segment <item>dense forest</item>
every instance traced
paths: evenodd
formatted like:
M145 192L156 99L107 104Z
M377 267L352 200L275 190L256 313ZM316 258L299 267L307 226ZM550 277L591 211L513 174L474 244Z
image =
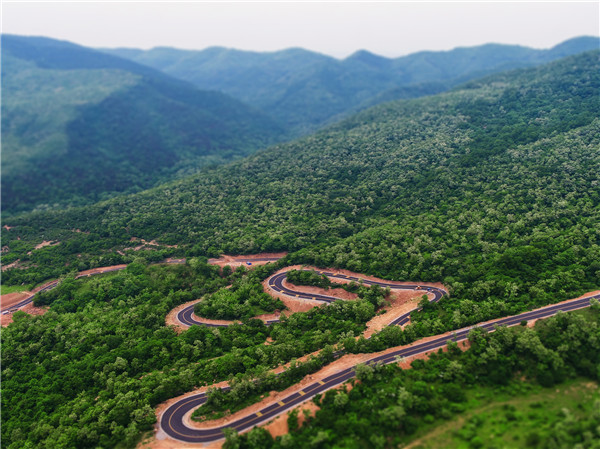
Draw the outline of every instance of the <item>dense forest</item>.
M7 448L132 447L155 422L154 407L165 400L204 385L230 379L234 396L213 392L199 419L217 416L254 401L273 389L282 389L333 360L335 351L373 352L486 320L557 302L600 287L600 96L600 51L574 56L543 66L488 76L436 96L388 103L367 110L314 135L143 192L62 211L39 211L2 220L2 263L16 265L2 273L3 285L31 285L60 276L60 286L37 296L34 303L50 307L44 316L14 313L14 323L2 330L2 441ZM598 305L584 313L562 314L530 328L503 329L489 335L474 330L466 353L454 348L427 361L414 361L412 369L362 366L351 391L331 391L317 399L321 411L300 426L294 413L289 419L291 434L274 440L259 428L245 436L229 435L228 447L392 447L409 440L411 433L469 409L471 397L483 388L518 391L555 385L576 378L598 382L600 359ZM250 317L283 307L265 295L259 283L276 270L292 264L338 267L393 280L443 282L451 296L414 314L408 327L389 326L369 339L360 338L366 323L380 311L386 291L354 285L360 298L285 316L272 327ZM583 420L555 417L558 429L542 427L530 438L540 447L590 447L598 438L598 415L592 408ZM241 319L241 323L217 329L194 326L180 334L165 325L165 315L177 305L203 297L197 312L216 318ZM289 250L285 259L260 267L221 270L208 264L206 259L223 253L246 254ZM128 262L127 270L87 279L74 279L77 270ZM294 272L291 281L330 288L330 281L314 273ZM483 447L475 423L461 434L469 447ZM289 373L275 380L267 371L289 361ZM158 264L168 256L186 257L185 265ZM543 410L532 410L530 420L543 420ZM138 250L140 239L157 242ZM311 353L317 354L301 364L295 359Z
M299 48L263 53L216 47L196 51L162 47L147 50L129 49L105 49L108 53L130 59L191 83L202 89L221 91L261 110L275 119L291 134L302 135L360 109L387 101L435 94L474 78L514 68L533 66L581 52L598 49L600 40L590 36L571 39L546 50L542 50L512 45L488 44L475 47L457 48L446 52L424 51L396 58L385 58L362 49L342 60Z
M191 85L139 64L84 47L52 39L2 35L2 210L4 214L61 206L80 205L104 199L119 193L139 191L165 181L196 172L199 168L242 157L281 138L282 129L264 114L224 94L199 90Z
M131 263L125 271L93 278L76 280L67 276L58 287L36 298L37 305L49 305L50 311L42 316L32 317L16 311L13 324L2 330L3 349L2 378L2 440L5 447L13 449L29 447L65 448L70 447L112 447L119 443L130 445L136 442L142 431L149 430L155 421L153 407L165 400L191 390L195 387L233 378L242 383L248 379L263 378L268 388L284 388L333 360L332 346L344 338L362 333L368 320L374 316L375 307L367 301L338 302L334 305L294 314L269 328L257 320L245 320L240 324L218 329L194 326L180 336L171 328L165 326L165 316L175 306L216 291L231 282L256 283L274 270L276 266L255 269L247 274L241 271L222 278L218 269L194 258L185 265L144 265L139 261ZM321 355L304 363L293 363L288 374L274 382L266 371L314 351L322 351ZM268 346L264 344L268 336L272 340Z
M589 188L599 183L599 73L598 52L590 52L537 68L497 75L469 84L459 90L424 99L396 102L373 108L314 136L268 150L237 163L142 193L63 212L29 214L6 222L15 228L2 230L6 262L18 261L23 268L4 271L4 284L32 283L73 270L119 262L126 257L114 251L128 247L133 236L179 247L162 249L161 255L214 256L219 254L291 250L290 262L339 267L396 280L443 281L457 302L446 311L441 303L437 313L451 315L457 326L468 323L454 305L478 308L478 318L496 316L570 297L598 286L599 252L599 189ZM33 250L43 239L60 241L59 245Z

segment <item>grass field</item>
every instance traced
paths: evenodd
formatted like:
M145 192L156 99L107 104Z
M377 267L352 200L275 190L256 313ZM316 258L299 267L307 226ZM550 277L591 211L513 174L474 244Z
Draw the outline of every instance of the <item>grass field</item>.
M0 295L3 295L11 293L26 291L28 291L30 286L28 285L23 286L19 285L12 286L0 285Z
M484 389L472 394L469 410L451 421L442 423L436 427L430 427L417 435L415 440L404 447L412 449L423 449L520 448L536 448L568 420L578 420L598 412L600 401L600 390L598 384L587 379L577 379L550 388L528 385L529 391L519 393L507 390L501 392Z

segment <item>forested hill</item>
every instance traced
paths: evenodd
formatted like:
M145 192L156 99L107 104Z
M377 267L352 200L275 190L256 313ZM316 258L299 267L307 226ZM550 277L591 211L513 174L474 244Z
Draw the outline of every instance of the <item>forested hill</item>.
M219 90L263 110L281 122L284 127L297 135L304 134L353 111L389 100L412 98L438 93L471 79L509 69L536 65L581 52L598 49L600 42L597 37L578 37L546 50L539 50L520 46L492 44L441 52L421 52L398 58L385 58L366 51L359 51L342 60L298 48L268 53L262 53L215 47L199 51L181 50L161 47L149 50L123 49L103 50L127 58L190 82L203 89Z
M61 213L39 213L4 222L16 228L3 231L3 243L11 248L6 257L21 258L23 264L38 264L38 268L4 271L4 283L32 281L40 269L43 276L55 275L75 266L82 270L88 263L119 262L113 249L134 236L178 246L180 256L291 250L293 260L327 266L336 266L393 279L444 281L457 295L477 300L543 302L555 295L566 297L581 289L598 287L600 252L600 158L599 51L568 58L534 69L525 69L476 81L452 92L416 100L399 101L375 107L319 134L261 152L244 160L160 188ZM64 243L26 255L43 236ZM99 254L103 259L86 259L85 254ZM72 232L76 228L91 234Z
M51 39L2 35L2 210L5 214L47 207L83 204L102 199L118 192L138 191L187 173L193 173L200 167L244 156L279 139L281 135L280 127L262 113L222 93L202 91L192 85L131 61L66 42Z

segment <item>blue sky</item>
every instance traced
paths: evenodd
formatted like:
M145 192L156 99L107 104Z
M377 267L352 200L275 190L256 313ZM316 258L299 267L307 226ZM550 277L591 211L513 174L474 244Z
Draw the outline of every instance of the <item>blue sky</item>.
M202 49L214 45L257 51L270 51L292 47L301 47L338 57L344 57L359 49L365 49L384 56L395 57L421 50L445 50L461 46L471 46L491 42L523 45L538 48L547 48L574 36L599 35L600 5L598 1L576 2L404 2L243 2L91 2L87 1L59 2L52 1L36 2L2 0L2 29L4 33L45 36L67 40L91 47L124 47L149 48L156 46L167 46L190 49Z

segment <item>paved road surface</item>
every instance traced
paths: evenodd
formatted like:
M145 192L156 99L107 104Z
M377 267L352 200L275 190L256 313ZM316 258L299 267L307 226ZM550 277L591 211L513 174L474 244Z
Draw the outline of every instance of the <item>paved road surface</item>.
M287 272L283 272L272 276L268 281L269 287L275 291L284 294L293 298L318 301L325 303L330 303L340 298L331 296L316 294L311 294L290 289L283 285ZM195 303L181 310L177 315L177 320L185 326L200 325L211 327L224 327L229 324L213 324L205 323L196 319L193 314ZM363 284L371 286L378 285L384 288L388 287L394 289L414 290L421 286L417 284L405 285L401 285L389 282L382 282L362 279ZM422 288L423 294L429 293L433 295L431 302L438 302L447 292L440 288L427 286ZM322 274L334 279L355 281L359 282L361 278L325 271L315 270L318 274ZM402 315L393 321L391 325L403 325L407 323L413 310ZM275 319L267 321L265 324L269 325L280 321Z
M184 415L206 402L206 393L197 394L178 401L165 410L160 419L160 426L171 438L190 443L205 443L224 439L223 429L228 427L243 432L269 420L291 408L310 399L316 395L341 384L356 375L355 367L351 367L311 384L299 391L254 413L250 413L242 418L223 426L207 429L196 429L185 426ZM498 326L513 326L527 320L550 317L561 311L570 311L588 307L592 298L600 299L599 295L568 301L561 304L548 306L514 316L495 320L486 323L457 330L449 336L447 335L425 342L402 347L385 355L376 356L366 362L366 364L387 364L397 362L398 358L407 357L434 351L447 345L448 341L460 342L466 340L470 331L475 327L479 327L491 332ZM283 286L282 282L285 278L285 273L281 273L269 279L269 286L276 291L298 298L327 302L331 302L337 298L322 295L316 295L297 292ZM180 312L180 321L192 324L201 324L192 318L193 305ZM380 282L363 280L365 284L394 288L415 289L417 285L399 285ZM446 292L440 288L428 287L433 295L431 302L439 301ZM391 324L405 324L409 319L410 312L396 319ZM318 272L334 278L343 278L357 281L360 279L342 275L335 275L329 272Z

